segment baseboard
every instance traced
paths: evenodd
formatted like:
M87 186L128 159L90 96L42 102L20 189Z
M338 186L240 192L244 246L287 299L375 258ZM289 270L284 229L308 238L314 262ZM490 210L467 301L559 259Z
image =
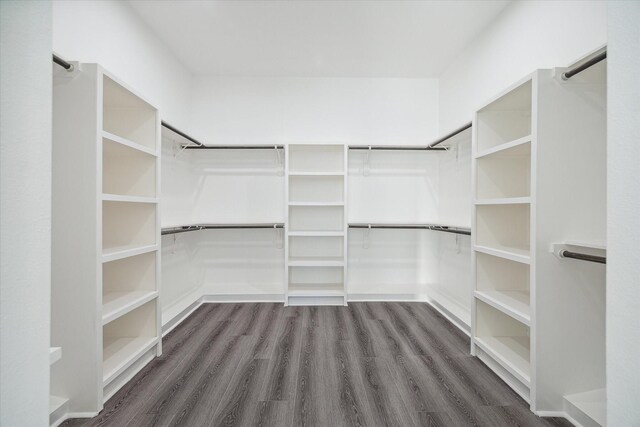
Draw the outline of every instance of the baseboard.
M204 303L284 303L285 299L284 294L221 294L223 295L204 294L200 300Z
M471 336L471 331L470 326L466 322L455 315L448 310L443 306L436 301L432 299L425 300L425 302L432 306L438 312L469 337Z
M583 427L582 424L581 424L574 419L567 413L564 411L535 411L535 414L540 417L550 417L563 418L570 422L571 423L576 427Z
M162 327L162 336L164 337L188 317L198 308L202 305L202 296L192 303L179 313L165 323Z
M426 296L421 294L390 294L384 293L378 294L370 293L352 293L347 295L347 302L426 302Z

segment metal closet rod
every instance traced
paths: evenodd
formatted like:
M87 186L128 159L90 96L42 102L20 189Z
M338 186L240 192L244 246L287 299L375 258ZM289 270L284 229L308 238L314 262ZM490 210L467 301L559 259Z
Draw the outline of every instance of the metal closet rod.
M446 151L447 149L443 147L438 147L438 145L472 127L472 123L470 122L440 138L426 146L355 146L349 146L349 149L354 150L372 150L395 151Z
M575 252L573 252L566 250L561 250L559 255L564 258L569 258L598 263L602 264L606 264L606 257L587 254Z
M52 56L53 62L62 67L66 70L70 72L74 70L74 68L72 64L65 60L55 54L52 54Z
M571 69L567 71L562 74L562 79L567 80L573 76L581 72L602 61L607 58L607 54L606 50L587 61L582 64Z
M364 229L421 229L465 235L471 235L471 230L464 228L430 224L348 224L349 228Z
M164 235L177 234L187 232L211 229L280 229L284 228L284 223L264 223L262 224L200 224L162 229L161 234Z
M282 149L285 147L281 145L224 145L208 146L202 143L194 138L179 130L173 126L169 124L162 120L161 125L186 139L192 143L197 145L184 145L183 148L188 149L203 149L207 150L212 149L278 149Z

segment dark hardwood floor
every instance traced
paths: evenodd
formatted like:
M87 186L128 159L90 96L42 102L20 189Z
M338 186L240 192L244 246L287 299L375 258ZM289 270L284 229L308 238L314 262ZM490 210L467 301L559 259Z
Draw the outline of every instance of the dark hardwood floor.
M571 426L566 420L537 417L529 411L527 404L477 359L469 356L469 338L428 305L421 303L352 303L347 307L285 307L281 304L205 304L163 339L163 355L147 366L106 403L104 410L95 418L88 420L67 420L63 426L347 426Z

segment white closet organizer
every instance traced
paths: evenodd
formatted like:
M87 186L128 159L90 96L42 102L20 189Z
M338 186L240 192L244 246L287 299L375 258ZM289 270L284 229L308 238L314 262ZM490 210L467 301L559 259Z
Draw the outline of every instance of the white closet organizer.
M158 110L97 64L79 64L73 73L61 72L54 75L53 141L54 173L52 276L52 344L64 347L65 356L51 368L52 407L58 420L67 410L71 416L93 416L102 409L103 403L148 362L161 353L159 295L160 258L158 249L160 237L158 199L160 191L159 164L160 121ZM61 399L66 400L64 412L57 408Z
M473 299L471 352L485 362L531 405L532 410L543 415L563 413L563 395L604 388L604 269L596 265L576 266L576 261L563 260L553 255L552 243L578 240L603 241L605 236L605 191L606 91L603 63L600 68L566 81L561 78L561 70L538 70L506 90L475 113L473 137L473 182L475 205L472 226Z
M285 153L285 192L287 201L285 251L285 305L346 305L346 225L347 163L346 146L342 144L288 144Z

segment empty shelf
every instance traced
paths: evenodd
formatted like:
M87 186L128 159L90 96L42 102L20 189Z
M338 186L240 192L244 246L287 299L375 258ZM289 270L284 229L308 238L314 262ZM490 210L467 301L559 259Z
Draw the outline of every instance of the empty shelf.
M474 337L475 343L485 352L495 360L514 376L528 386L530 386L530 358L529 337L510 337L486 336L484 337Z
M514 154L516 154L516 150L519 150L524 147L531 142L531 134L523 137L485 150L479 153L475 157L476 159L492 155L498 153L503 152L514 149Z
M60 347L50 347L50 365L52 365L56 362L61 359L62 355L62 348Z
M323 206L344 206L344 202L324 202L320 201L314 202L315 201L307 202L298 202L290 201L292 202L288 202L289 206L312 206L310 207L318 206L322 207Z
M122 337L112 338L104 337L103 362L103 386L107 385L141 356L157 344L158 337Z
M295 172L297 171L290 171L288 176L320 176L318 177L327 176L343 176L345 172L337 171L319 171L315 172L303 171Z
M344 286L341 284L292 284L289 285L288 296L292 297L305 296L305 297L312 296L335 296L344 297Z
M129 247L124 247L109 248L104 250L102 258L103 262L107 262L125 258L146 253L158 250L158 245L154 244L139 247L127 248Z
M476 245L474 248L476 251L503 258L522 263L529 264L530 262L530 252L528 249L524 248L509 247L494 245L492 247L486 246Z
M140 290L136 291L120 291L108 292L103 296L102 319L102 324L104 325L118 318L151 300L158 296L158 292L149 290Z
M320 266L318 267L327 266L344 266L344 259L342 256L336 257L325 257L320 256L316 257L290 257L289 262L289 266Z
M120 144L125 146L145 153L154 156L158 156L155 150L124 138L118 136L113 134L106 131L103 131L102 135L104 139Z
M344 236L344 231L291 231L287 234L290 236L300 236L305 237L303 236L314 237L323 237L340 236Z
M516 290L504 290L478 291L475 291L475 297L479 299L517 320L529 326L530 324L530 298L529 291L525 290L520 291Z
M603 388L564 396L565 402L565 406L569 405L569 408L565 408L570 415L579 422L584 421L579 418L585 416L601 426L606 426L606 389Z
M511 197L509 198L500 198L484 199L476 200L475 205L491 205L514 204L527 204L531 203L531 197Z
M110 194L105 193L101 196L103 201L125 202L146 203L158 203L158 199L154 197L133 196Z
M63 397L52 395L50 395L49 400L49 413L50 415L57 411L68 402L68 399Z

